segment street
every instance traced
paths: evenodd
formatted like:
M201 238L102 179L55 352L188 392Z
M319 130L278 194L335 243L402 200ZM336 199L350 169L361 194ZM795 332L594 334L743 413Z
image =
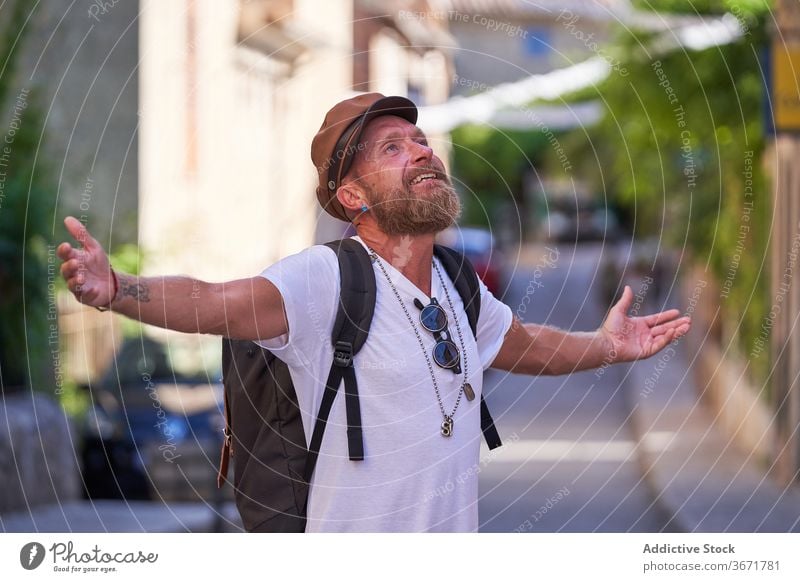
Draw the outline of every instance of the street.
M482 450L480 485L480 532L641 532L666 531L666 520L652 502L638 466L622 387L627 367L619 365L557 377L526 377L488 370L484 390L505 445L492 452ZM564 329L587 331L595 329L602 320L606 307L601 305L599 280L601 245L539 247L538 256L511 270L511 282L504 300L525 323L544 323Z

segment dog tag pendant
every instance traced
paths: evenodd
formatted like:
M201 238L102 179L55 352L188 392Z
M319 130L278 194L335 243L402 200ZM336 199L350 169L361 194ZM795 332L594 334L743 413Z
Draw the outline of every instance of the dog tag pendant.
M451 437L453 430L453 423L452 418L446 417L444 421L442 422L441 427L441 434L446 437Z
M465 383L464 388L464 394L468 401L473 401L475 397L475 394L472 387L470 383Z

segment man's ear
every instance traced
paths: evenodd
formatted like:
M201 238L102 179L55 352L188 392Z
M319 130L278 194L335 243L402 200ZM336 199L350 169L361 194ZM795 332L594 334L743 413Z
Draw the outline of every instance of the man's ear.
M347 213L355 215L360 213L363 205L366 203L363 190L354 182L350 181L340 186L336 194L337 198L344 208Z

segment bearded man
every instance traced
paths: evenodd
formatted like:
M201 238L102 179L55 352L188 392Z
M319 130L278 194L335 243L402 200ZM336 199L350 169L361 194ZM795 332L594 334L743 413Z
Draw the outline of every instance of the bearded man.
M472 335L461 298L433 252L435 235L456 221L461 205L442 164L417 126L417 107L406 98L370 93L340 102L329 111L310 148L319 177L318 200L328 213L355 226L358 240L372 256L376 282L376 304L368 340L353 361L358 378L365 460L349 462L345 430L327 430L312 479L307 514L307 531L477 531L478 471L480 437L480 399L483 371L490 367L522 374L563 374L607 364L649 357L689 330L690 320L675 309L640 318L626 315L634 296L628 286L597 332L577 333L521 322L481 284L481 305L476 334ZM339 278L338 258L329 247L318 245L277 262L255 277L213 284L186 277L138 277L113 271L102 248L78 220L68 216L64 223L83 248L62 243L57 250L68 287L81 303L114 311L143 322L188 333L202 333L255 341L288 364L302 414L306 437L309 441L333 357L329 339L337 309ZM436 337L422 326L419 310L433 303L442 309L456 352L442 363L435 352ZM337 428L347 426L343 398L333 404L328 423ZM458 367L447 365L450 357L457 357Z

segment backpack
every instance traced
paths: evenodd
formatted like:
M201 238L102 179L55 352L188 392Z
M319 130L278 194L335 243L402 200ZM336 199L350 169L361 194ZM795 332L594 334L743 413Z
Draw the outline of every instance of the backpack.
M307 446L296 395L287 365L269 351L250 341L222 338L225 428L217 484L220 488L227 479L229 460L234 456L234 497L245 529L250 532L304 532L309 488L329 413L343 379L349 454L351 462L364 459L358 390L353 359L366 341L375 308L376 284L371 258L365 248L355 239L343 239L325 244L337 254L340 270L339 306L332 331L334 357L310 442ZM461 254L447 247L435 245L434 251L463 301L473 335L475 334L480 308L480 288L474 268ZM481 395L481 430L491 450L502 444L485 401Z

